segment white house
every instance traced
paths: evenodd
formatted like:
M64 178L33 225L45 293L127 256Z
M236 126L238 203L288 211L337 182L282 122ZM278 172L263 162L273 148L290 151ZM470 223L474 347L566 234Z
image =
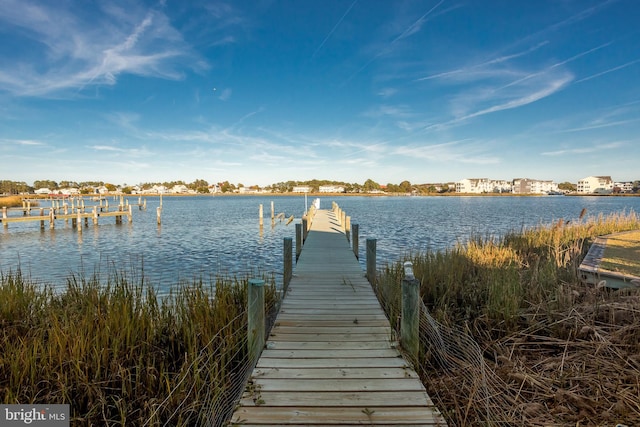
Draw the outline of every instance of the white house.
M577 192L585 194L605 193L611 193L613 190L614 184L610 176L589 176L578 181L577 188Z
M322 193L344 193L344 187L340 186L328 185L321 185L323 186L319 186L319 192Z
M488 193L496 193L511 192L512 184L505 180L490 180L487 178L477 178L473 179L466 179L456 182L456 193L471 193L475 194Z
M34 193L40 195L47 195L51 193L51 190L48 188L42 188L35 190Z
M614 188L618 188L622 193L632 193L633 191L633 182L629 181L627 182L615 182L614 184Z
M306 185L302 186L294 186L292 190L292 192L297 193L306 193L311 192L311 187Z

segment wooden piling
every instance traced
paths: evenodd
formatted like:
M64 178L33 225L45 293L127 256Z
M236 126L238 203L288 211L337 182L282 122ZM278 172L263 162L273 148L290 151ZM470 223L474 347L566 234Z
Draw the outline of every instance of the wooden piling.
M94 225L98 225L98 208L99 207L95 206L93 208L93 223Z
M284 238L284 246L283 263L284 267L283 278L283 290L286 295L288 287L290 281L292 276L292 238L288 238Z
M162 209L161 207L157 207L157 225L161 225L161 213Z
M49 221L50 229L52 229L52 231L55 227L55 212L52 208L49 212Z
M353 224L352 227L352 245L353 251L357 259L359 259L359 224Z
M376 278L376 239L368 238L366 241L366 253L367 279L372 285L375 284Z
M408 261L404 263L404 277L402 283L402 296L400 341L403 348L410 356L415 363L418 359L419 345L419 315L420 311L419 286L419 281L415 279L413 274L412 263Z
M46 221L42 220L40 222L40 229L43 230L45 229L45 222ZM40 208L40 213L39 211L40 217L42 217L44 216L44 208Z
M261 203L259 206L259 224L262 229L263 226L263 206Z
M346 216L345 225L345 234L348 242L349 241L350 243L351 239L351 235L350 237L351 231L351 218L350 216Z
M81 210L78 208L76 212L77 212L76 223L77 229L79 233L82 233L82 221Z
M258 279L250 279L248 283L248 346L249 358L254 364L258 359L264 346L265 340L265 322L264 299L264 280Z
M129 205L128 208L128 222L131 223L132 223L132 205Z
M296 225L295 223L296 247L296 263L302 251L302 238L303 234L302 229L303 225L301 223L297 223Z
M308 221L306 216L305 215L302 219L302 241L303 245L306 239L308 232Z

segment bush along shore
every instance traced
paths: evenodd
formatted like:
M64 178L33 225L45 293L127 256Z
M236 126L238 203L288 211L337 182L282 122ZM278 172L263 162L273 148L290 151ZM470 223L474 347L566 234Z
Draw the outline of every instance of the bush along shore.
M210 416L207 405L229 390L224 379L232 377L239 361L246 359L246 280L219 278L209 285L199 282L181 286L169 296L158 298L152 287L115 273L103 284L94 278L70 277L65 290L60 292L32 283L19 272L2 274L0 292L0 402L4 404L71 404L72 425L161 425L167 422L173 426L205 424ZM266 294L267 302L275 300L275 289L269 285Z
M640 288L614 291L605 288L584 285L579 282L578 268L595 237L615 232L640 229L640 218L634 213L619 213L606 217L586 218L584 210L579 221L568 223L564 221L511 233L499 239L478 237L444 252L429 252L409 256L426 310L439 326L427 325L434 334L424 339L418 363L429 393L452 425L640 425ZM401 262L387 265L375 288L390 318L397 319L403 270ZM476 346L479 362L468 356ZM467 336L478 344L463 346Z

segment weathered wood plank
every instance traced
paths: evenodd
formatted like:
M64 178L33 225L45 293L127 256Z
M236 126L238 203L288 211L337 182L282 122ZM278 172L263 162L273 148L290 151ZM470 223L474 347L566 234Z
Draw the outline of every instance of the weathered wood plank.
M379 379L361 378L357 379L349 378L341 378L339 382L334 379L279 379L255 377L253 379L254 386L260 387L260 393L273 391L280 392L331 392L335 391L344 392L392 392L411 391L424 392L424 386L413 378L389 378Z
M307 341L303 342L297 341L284 341L270 340L267 346L268 349L283 350L302 350L325 351L345 350L354 351L363 351L387 349L389 348L389 340L367 341L353 341L349 340L337 341Z
M361 351L335 349L329 350L291 350L265 349L262 353L261 357L270 358L312 359L323 358L328 358L332 359L337 358L341 359L354 358L395 358L399 356L397 350L388 347L384 349L363 350Z
M346 358L342 359L336 358L295 359L285 358L277 358L261 357L257 364L258 368L348 368L405 368L411 366L400 357L389 358Z
M245 425L252 425L245 422L249 419L262 421L257 425L329 425L400 425L431 426L444 426L439 417L433 416L438 413L431 407L409 407L405 406L391 407L380 407L365 411L366 408L359 407L349 408L332 408L298 407L285 408L279 407L253 407L239 408L231 422Z
M356 378L416 378L418 377L414 370L407 367L401 368L392 368L388 367L382 368L363 368L358 368L259 368L253 371L253 378L297 379L333 379Z
M368 407L418 406L433 405L425 391L387 391L347 392L337 391L322 392L314 391L310 392L262 391L254 393L247 393L241 400L241 405L246 406L256 405L261 406L294 406L339 407L351 406Z

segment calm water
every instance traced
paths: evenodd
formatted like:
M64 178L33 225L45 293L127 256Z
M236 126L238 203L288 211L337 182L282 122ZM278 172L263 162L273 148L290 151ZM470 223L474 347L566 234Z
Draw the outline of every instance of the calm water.
M178 282L202 278L207 282L218 274L243 276L273 271L281 278L283 237L292 237L295 243L295 225L305 208L305 196L288 196L280 197L258 196L234 197L217 196L213 197L165 197L163 201L162 226L156 225L156 208L159 204L159 198L147 198L147 211L133 210L133 224L115 225L115 218L102 218L97 228L91 224L80 233L62 221L56 221L56 229L40 231L38 222L10 224L8 229L0 228L0 271L4 273L20 268L23 273L38 281L60 287L71 274L105 275L114 270L136 279L142 276L165 292ZM449 247L473 235L498 236L506 232L552 222L559 219L576 220L584 207L591 216L616 212L640 212L640 197L573 197L551 196L543 197L321 197L321 208L330 208L334 199L360 228L360 253L363 264L366 238L377 238L378 262L395 261L407 253ZM284 212L287 218L293 214L297 220L288 226L279 222L272 228L270 221L271 204L273 200L276 213ZM265 226L260 229L258 220L260 203L264 207ZM137 198L131 198L130 203L137 203Z

